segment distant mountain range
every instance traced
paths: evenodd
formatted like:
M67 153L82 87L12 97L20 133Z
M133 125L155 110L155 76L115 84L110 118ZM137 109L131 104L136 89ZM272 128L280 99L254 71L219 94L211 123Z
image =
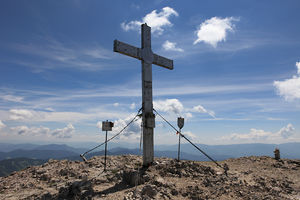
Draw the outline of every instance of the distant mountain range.
M10 173L27 167L32 165L45 163L49 159L58 159L81 160L79 155L88 150L84 148L77 148L62 144L49 144L45 145L27 144L14 144L0 143L0 176L4 176ZM217 161L224 160L230 158L234 158L246 156L274 156L273 152L275 148L279 148L281 153L281 158L300 159L300 143L286 143L284 144L245 144L223 145L211 145L198 144L196 145ZM206 161L210 160L192 146L189 144L181 144L181 153L180 158L186 160ZM121 155L125 154L142 155L142 152L137 148L129 148L119 147L125 145L116 145L116 143L110 143L109 146L108 155ZM156 157L162 157L177 158L177 145L157 145L154 152ZM104 155L104 150L98 150L86 155L87 160L88 159L94 156L99 156ZM131 147L135 145L131 145Z
M221 145L210 145L198 144L196 145L210 155L215 156L224 156L228 158L236 158L246 156L272 156L272 158L274 154L273 152L275 148L280 148L280 153L282 158L296 159L300 159L300 143L291 143L275 144L271 144L254 143L250 144L243 144ZM200 152L191 145L189 144L181 144L181 150L190 154L194 154L199 155ZM161 151L177 151L177 145L159 145L154 149Z
M4 143L0 143L0 152L10 152L16 150L60 150L73 152L79 154L77 153L81 153L87 150L86 148L75 148L65 144L52 144L40 145L27 143L23 144L16 144Z
M243 144L221 145L211 145L197 144L198 147L217 160L221 160L231 158L235 158L245 156L273 156L275 147L280 149L281 157L293 159L300 159L300 143L269 144L254 143L252 144ZM82 145L81 148L74 147L64 144L49 144L45 145L27 144L14 144L0 143L0 160L23 157L24 158L41 159L45 160L50 158L57 159L67 159L71 158L73 160L81 154L89 150ZM130 154L138 155L142 153L140 151L137 147L137 143L126 148L127 144L109 143L109 155ZM199 160L207 159L198 150L191 145L186 143L181 145L181 155L182 159ZM155 156L160 157L164 156L167 157L177 158L177 145L155 145ZM103 154L103 147L88 154L90 156Z

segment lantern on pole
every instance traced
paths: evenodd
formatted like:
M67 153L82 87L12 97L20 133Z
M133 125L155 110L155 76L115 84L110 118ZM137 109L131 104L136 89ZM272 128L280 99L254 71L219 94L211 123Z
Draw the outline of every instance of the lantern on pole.
M107 151L107 133L108 131L112 131L112 126L113 128L114 124L113 122L109 122L107 119L106 121L102 121L102 131L105 131L106 132L105 141L105 158L104 167L104 171L106 171L106 167Z
M180 147L181 133L181 129L183 128L184 124L184 118L180 117L178 117L177 122L177 124L179 128L179 133L177 134L179 134L178 149L178 162L180 159Z

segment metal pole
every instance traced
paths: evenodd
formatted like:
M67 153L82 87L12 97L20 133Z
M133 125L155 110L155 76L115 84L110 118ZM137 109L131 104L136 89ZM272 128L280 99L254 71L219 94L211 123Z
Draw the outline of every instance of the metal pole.
M179 132L179 137L178 150L178 161L180 161L180 144L181 136L180 132L181 134L181 129L179 129L180 133Z
M105 160L104 167L104 171L106 171L106 166L107 152L107 132L106 130L105 144Z

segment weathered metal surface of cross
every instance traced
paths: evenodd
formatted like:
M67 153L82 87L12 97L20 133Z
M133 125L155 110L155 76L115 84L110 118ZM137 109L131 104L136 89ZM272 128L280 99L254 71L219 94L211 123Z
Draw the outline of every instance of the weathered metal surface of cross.
M155 64L159 66L164 67L171 70L173 69L173 60L168 59L153 53L151 47L151 27L147 26L147 24L141 24L141 31L142 36L141 43L141 48L135 47L117 40L114 41L114 51L131 57L136 58L142 61L142 110L143 138L143 166L149 166L153 162L154 154L154 142L153 135L155 124L155 116L153 113L152 83L152 64Z

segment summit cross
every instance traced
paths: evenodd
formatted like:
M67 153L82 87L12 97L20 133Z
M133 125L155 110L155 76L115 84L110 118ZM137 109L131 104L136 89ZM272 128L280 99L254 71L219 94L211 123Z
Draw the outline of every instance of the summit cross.
M153 64L172 70L173 68L173 60L171 60L153 53L151 47L151 28L146 23L141 25L141 48L138 48L114 39L114 51L137 59L141 60L142 66L142 115L143 137L143 165L148 166L152 164L154 156L154 140L153 136L155 125L155 116L153 112L152 84L152 64Z

